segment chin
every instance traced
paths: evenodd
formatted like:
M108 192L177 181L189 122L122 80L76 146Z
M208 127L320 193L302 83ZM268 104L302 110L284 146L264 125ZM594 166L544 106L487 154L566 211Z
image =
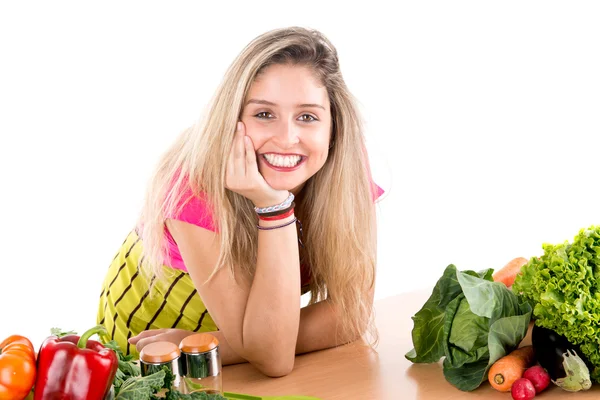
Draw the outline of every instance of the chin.
M272 183L267 181L270 187L276 190L285 190L290 191L298 185L292 185L280 183Z
M302 184L297 182L284 182L280 180L269 180L267 179L266 181L268 185L272 188L276 190L285 190L290 191L290 192L296 188L300 187Z

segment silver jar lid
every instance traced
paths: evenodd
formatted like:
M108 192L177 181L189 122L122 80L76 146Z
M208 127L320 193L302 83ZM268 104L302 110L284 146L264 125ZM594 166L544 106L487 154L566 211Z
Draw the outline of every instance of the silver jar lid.
M166 365L176 376L180 373L180 357L181 353L179 348L174 343L163 341L159 341L146 345L140 353L140 366L143 377L159 371Z

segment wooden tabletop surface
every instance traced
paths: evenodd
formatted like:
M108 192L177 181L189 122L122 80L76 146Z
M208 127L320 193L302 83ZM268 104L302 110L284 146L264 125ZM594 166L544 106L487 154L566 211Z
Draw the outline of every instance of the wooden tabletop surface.
M263 396L300 395L317 397L323 400L347 399L434 400L485 399L512 400L510 393L499 393L486 382L473 392L462 392L445 381L440 364L412 364L404 356L412 347L411 332L413 325L411 318L422 306L430 295L430 290L399 295L376 301L376 322L379 334L379 343L374 351L360 343L354 344L298 356L293 373L281 378L267 378L249 364L243 364L223 367L223 385L225 391ZM546 400L561 399L592 400L600 398L600 385L594 385L590 391L569 393L551 384L548 389L535 397ZM523 343L530 343L529 334Z

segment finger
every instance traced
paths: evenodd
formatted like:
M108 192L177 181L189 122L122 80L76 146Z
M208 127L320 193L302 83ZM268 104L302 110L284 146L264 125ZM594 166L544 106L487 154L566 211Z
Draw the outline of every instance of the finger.
M245 135L245 130L241 121L237 125L237 129L234 140L234 156L235 166L245 168L244 164L245 152L245 147L243 139Z
M253 143L249 136L244 136L244 140L246 156L246 174L251 173L258 170L257 163L256 155Z
M139 340L153 336L163 333L166 329L150 329L152 330L147 330L143 331L137 335L132 337L127 341L132 344L136 344Z
M232 146L227 163L227 169L226 174L228 179L234 179L236 175L240 173L244 173L244 161L245 153L243 139L244 133L244 129L243 124L241 121L237 123L236 130L233 140Z
M244 144L244 138L246 135L246 130L244 126L244 123L240 121L238 124L238 128L235 139L236 141L235 145L236 147L235 162L235 166L237 170L243 176L246 172L246 166L245 162L246 154L246 147Z
M136 349L139 353L146 346L152 343L159 341L161 341L164 335L165 334L160 334L153 336L144 338L138 341L136 345Z

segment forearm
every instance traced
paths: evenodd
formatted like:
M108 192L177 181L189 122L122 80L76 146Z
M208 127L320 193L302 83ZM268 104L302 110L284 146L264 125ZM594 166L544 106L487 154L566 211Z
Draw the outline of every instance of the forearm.
M359 339L364 331L359 333L354 333L343 332L341 321L342 316L338 308L329 300L325 300L302 308L300 324L296 345L296 354L301 354L333 347L349 343Z
M259 230L257 264L244 315L242 338L243 356L253 363L267 363L281 362L285 365L293 364L294 352L298 331L300 315L299 303L300 291L299 259L296 228L293 223L285 227L272 230ZM261 226L269 226L280 225L293 220L294 216L278 221L260 221Z
M339 313L334 305L330 301L326 300L309 306L302 308L300 314L300 322L295 349L295 354L301 354L325 349L349 343L360 338L360 335L342 335L338 326L340 317ZM210 332L216 336L219 341L220 352L223 365L229 365L247 362L248 361L233 350L220 331Z

